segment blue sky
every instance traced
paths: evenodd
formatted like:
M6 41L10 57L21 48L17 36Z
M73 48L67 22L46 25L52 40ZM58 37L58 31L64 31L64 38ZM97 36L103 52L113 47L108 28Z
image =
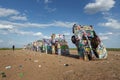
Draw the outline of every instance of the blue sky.
M71 39L72 33L72 27L74 23L82 25L93 25L96 32L100 37L106 47L113 48L120 48L120 1L118 0L11 0L0 0L0 47L10 47L14 44L17 47L22 47L26 44L34 41L37 40L45 38L49 38L52 33L63 34L67 35L66 36L66 40L68 41L69 47L75 47L73 43L72 45Z

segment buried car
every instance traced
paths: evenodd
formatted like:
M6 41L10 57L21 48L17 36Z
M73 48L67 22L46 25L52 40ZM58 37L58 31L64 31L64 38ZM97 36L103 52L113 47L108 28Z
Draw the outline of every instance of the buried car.
M95 32L93 28L93 26L89 25L91 26L86 26L78 25L74 24L73 27L73 34L75 34L71 37L71 41L76 45L80 59L84 59L87 60L85 59L91 60L95 58L102 59L106 59L107 57L107 51L105 47L102 42L98 36Z
M67 41L65 39L65 35L59 34L52 34L51 36L52 50L53 55L54 53L60 55L69 55L69 47Z

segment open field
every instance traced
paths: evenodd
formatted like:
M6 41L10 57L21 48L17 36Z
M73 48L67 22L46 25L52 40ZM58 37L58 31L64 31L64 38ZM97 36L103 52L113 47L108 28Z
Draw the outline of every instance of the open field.
M68 56L60 56L53 54L48 54L37 52L22 50L15 50L14 52L11 50L0 50L0 80L120 80L120 51L108 51L108 59L106 60L85 61L83 61L79 60L75 54L77 54L77 52L76 50L72 50L70 51L72 55L67 57Z

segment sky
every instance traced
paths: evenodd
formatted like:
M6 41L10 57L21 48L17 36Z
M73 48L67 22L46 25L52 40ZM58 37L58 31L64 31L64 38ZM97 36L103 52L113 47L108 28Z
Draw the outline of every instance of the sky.
M45 38L50 38L50 37L52 33L59 34L64 34L70 48L71 47L75 47L73 43L71 41L71 36L73 35L72 30L72 28L73 24L84 25L93 25L94 29L104 44L106 48L120 48L120 0L0 0L0 48L7 47L12 47L12 45L14 45L19 48L23 47L24 45L32 42L38 40Z

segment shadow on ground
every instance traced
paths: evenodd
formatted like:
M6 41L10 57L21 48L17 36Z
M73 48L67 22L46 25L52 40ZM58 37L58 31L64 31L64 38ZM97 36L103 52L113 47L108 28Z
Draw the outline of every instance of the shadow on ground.
M63 54L65 55L61 55L63 56L72 58L79 59L79 55L75 54Z

